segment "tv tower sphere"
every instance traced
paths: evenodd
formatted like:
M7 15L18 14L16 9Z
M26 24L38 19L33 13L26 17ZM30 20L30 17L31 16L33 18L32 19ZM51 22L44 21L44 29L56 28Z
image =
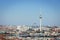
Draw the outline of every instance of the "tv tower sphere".
M40 18L41 19L42 19L41 15Z

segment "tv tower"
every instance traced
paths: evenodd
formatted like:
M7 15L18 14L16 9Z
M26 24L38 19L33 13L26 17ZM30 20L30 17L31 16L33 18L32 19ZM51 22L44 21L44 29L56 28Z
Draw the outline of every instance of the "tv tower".
M39 18L40 20L40 31L42 31L42 18L41 14Z

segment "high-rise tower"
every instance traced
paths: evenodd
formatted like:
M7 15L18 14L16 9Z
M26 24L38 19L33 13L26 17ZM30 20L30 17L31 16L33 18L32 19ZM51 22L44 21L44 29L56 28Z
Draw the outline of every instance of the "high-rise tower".
M39 19L40 17L40 31L42 31L42 16L40 15Z

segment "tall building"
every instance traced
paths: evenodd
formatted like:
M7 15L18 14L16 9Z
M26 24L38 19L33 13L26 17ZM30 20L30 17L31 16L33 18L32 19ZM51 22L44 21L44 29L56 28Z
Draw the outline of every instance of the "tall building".
M42 29L42 16L40 15L39 19L40 17L40 32Z

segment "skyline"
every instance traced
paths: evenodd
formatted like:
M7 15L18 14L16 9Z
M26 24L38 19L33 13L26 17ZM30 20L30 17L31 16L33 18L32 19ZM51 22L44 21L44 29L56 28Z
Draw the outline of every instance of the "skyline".
M0 25L10 25L8 24L13 25L33 25L33 23L36 23L36 25L39 25L39 20L40 22L39 18L40 14L41 14L43 18L42 19L42 25L55 25L60 26L60 17L59 19L60 15L60 0L0 0Z

